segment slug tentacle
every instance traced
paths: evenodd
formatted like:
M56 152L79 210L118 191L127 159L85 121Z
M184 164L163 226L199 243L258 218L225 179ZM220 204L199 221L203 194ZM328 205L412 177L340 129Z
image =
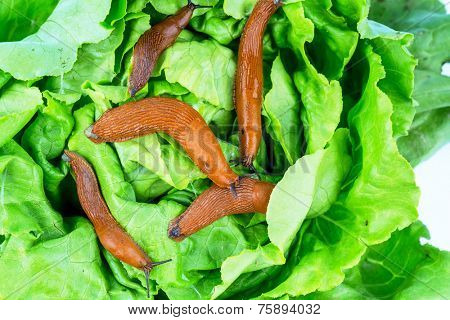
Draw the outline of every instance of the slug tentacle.
M188 5L193 6L194 9L209 8L213 8L213 6L201 5L195 4L191 2L193 1L189 0L188 1Z

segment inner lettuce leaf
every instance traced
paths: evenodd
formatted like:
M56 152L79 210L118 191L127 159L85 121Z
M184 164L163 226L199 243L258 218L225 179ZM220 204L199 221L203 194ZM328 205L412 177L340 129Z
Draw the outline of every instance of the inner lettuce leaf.
M38 116L25 131L22 137L22 146L42 169L44 176L44 186L47 196L54 207L61 208L64 201L62 194L61 183L66 176L68 171L68 167L59 161L60 156L64 149L67 139L72 131L74 124L72 113L72 105L67 105L53 98L50 93L44 91L44 97L46 100L46 106L40 110Z
M413 35L409 33L399 32L391 29L374 21L364 19L359 23L358 28L362 38L370 39L376 53L380 55L386 72L386 77L380 81L379 86L389 97L393 105L394 110L391 118L393 125L394 137L407 135L415 114L415 110L412 97L414 85L414 71L417 61L409 51L409 48L413 41Z
M174 14L176 12L181 8L187 5L187 0L149 0L149 1L156 10L161 13L168 15ZM194 0L195 4L199 5L212 6L216 5L219 1L220 0ZM194 11L194 15L197 15L201 13L195 12ZM205 9L200 9L196 11L205 11Z
M2 198L0 209L0 234L4 240L0 249L0 271L3 276L0 294L0 299L130 299L143 298L146 290L129 290L122 286L110 276L110 270L104 265L100 255L97 238L91 225L84 217L73 217L62 220L60 214L53 210L44 194L42 170L16 142L10 141L0 149L0 187Z
M286 70L281 59L278 55L273 64L271 72L271 81L274 85L266 95L264 101L264 113L269 120L273 140L279 141L283 149L289 163L291 165L300 157L301 151L300 104L299 97L297 93L293 82Z
M232 93L234 82L234 76L236 68L235 55L232 51L213 40L204 40L202 41L179 41L165 51L160 60L159 68L155 69L154 74L159 74L163 71L167 81L171 83L178 83L200 98L204 99L213 105L228 110L234 109L232 98Z
M41 91L36 87L28 87L24 82L15 82L5 88L4 88L0 96L0 130L2 133L0 137L0 147L12 139L31 119L38 109L43 103Z
M1 70L0 71L0 89L7 84L10 79L11 79L11 75L10 75L6 73Z
M83 43L96 43L108 37L112 30L102 24L111 7L111 0L90 1L66 0L60 0L46 22L43 23L37 32L19 41L5 42L0 42L0 69L11 74L15 78L21 80L30 80L45 76L59 76L71 70L77 58L77 50Z
M221 8L215 8L210 10L209 10L203 15L195 17L191 20L190 24L194 30L204 33L210 36L221 44L227 45L228 44L235 39L239 38L245 25L246 20L239 20L229 16L225 14L224 10Z
M344 18L335 14L332 9L332 0L316 0L314 1L304 1L303 4L305 12L305 16L313 22L315 30L314 33L314 38L308 49L316 54L310 54L317 70L329 79L339 79L342 75L343 71L353 54L357 44L359 36L357 32L349 28Z
M108 14L106 18L105 19L105 23L111 26L113 26L124 17L127 13L127 0L111 0L111 6Z
M350 168L351 162L349 136L347 129L338 129L335 134L328 148L303 157L287 170L283 178L276 186L272 193L267 212L268 231L271 242L275 245L284 253L288 250L306 217L314 218L326 212L336 200L342 185Z
M342 109L342 91L339 82L335 80L329 81L324 75L319 73L308 58L305 47L305 42L312 42L314 37L314 25L311 20L305 17L302 2L283 5L282 9L286 17L279 22L273 25L273 35L278 46L282 48L288 48L293 50L298 60L297 62L298 66L294 73L294 82L301 95L303 106L301 117L305 129L304 132L307 144L307 153L313 153L318 150L322 149L331 138L339 122Z
M367 17L369 9L368 2L365 0L356 0L352 1L346 0L332 0L333 5L332 8L338 15L344 17L347 22L347 24L353 28L363 19L361 18Z

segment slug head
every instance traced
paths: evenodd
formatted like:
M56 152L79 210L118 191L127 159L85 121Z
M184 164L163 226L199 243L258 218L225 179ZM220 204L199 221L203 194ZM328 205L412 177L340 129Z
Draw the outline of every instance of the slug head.
M192 17L194 10L202 8L210 8L213 6L205 6L193 4L190 0L188 0L188 4L182 8L174 15L167 18L165 21L173 23L176 27L177 25L177 30L173 29L176 33L177 34L189 24L190 20Z

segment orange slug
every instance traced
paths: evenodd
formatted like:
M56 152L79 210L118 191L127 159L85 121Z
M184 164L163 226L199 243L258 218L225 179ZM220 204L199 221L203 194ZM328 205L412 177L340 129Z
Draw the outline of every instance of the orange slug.
M168 232L169 237L176 241L180 241L209 225L215 221L225 216L240 213L251 213L253 212L266 213L269 199L275 185L271 183L261 181L246 177L243 177L236 188L236 195L235 197L229 189L223 189L213 185L199 196L188 208L184 213L171 221Z
M117 222L110 212L101 194L96 176L92 168L87 161L76 153L65 150L63 159L70 163L75 176L77 191L80 203L87 216L93 225L96 233L100 241L104 248L121 261L144 271L146 277L147 289L147 295L149 298L149 274L153 267L171 261L169 260L158 262L152 262L145 252L141 248L122 228Z
M95 143L110 142L119 142L158 132L163 132L173 137L183 148L197 166L216 184L220 187L234 189L239 177L231 169L214 134L202 117L196 110L187 104L174 98L158 97L153 97L134 102L130 102L105 112L99 120L86 130L86 136Z
M176 14L165 19L152 27L142 35L135 46L132 61L132 70L129 79L129 92L132 97L141 89L143 88L150 78L159 56L169 47L174 43L181 32L188 24L192 16L195 9L200 8L208 8L211 6L202 6L194 4L189 0L187 5L179 10Z
M271 17L282 4L282 0L259 0L256 4L246 24L241 37L238 54L238 61L235 82L235 106L238 118L241 161L244 166L251 167L254 160L257 154L261 140L262 134L261 116L263 83L263 36L268 22Z

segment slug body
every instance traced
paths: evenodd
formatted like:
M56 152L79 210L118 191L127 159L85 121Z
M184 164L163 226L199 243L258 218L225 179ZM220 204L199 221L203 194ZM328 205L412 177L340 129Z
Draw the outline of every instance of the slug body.
M151 260L147 255L121 227L117 222L110 212L101 194L95 174L93 170L86 160L74 152L64 151L73 170L76 179L77 191L80 203L87 216L92 223L96 233L101 243L109 252L120 260L141 270L147 269L151 269L153 265Z
M169 260L158 262L152 262L145 252L140 247L117 222L110 212L101 194L96 176L92 168L86 160L77 154L66 150L64 153L64 160L69 162L73 170L76 179L77 191L80 203L87 216L93 225L96 233L102 245L114 256L123 262L144 271L146 279L147 293L147 297L150 298L149 285L149 274L153 267L171 261Z
M193 161L214 183L221 187L234 187L239 178L232 170L226 160L217 139L200 114L193 108L185 103L173 98L153 97L134 102L130 102L119 107L109 110L91 127L86 132L87 136L95 143L110 142L119 142L158 132L164 132L172 137L182 146Z
M154 26L143 34L138 41L134 49L132 69L129 80L129 92L132 97L141 89L143 88L150 78L156 63L162 52L174 43L181 32L188 24L192 16L195 9L198 7L190 2L186 6L181 9L174 15L167 18Z
M264 182L249 178L242 178L236 189L237 197L235 197L229 189L223 189L214 185L201 194L182 215L172 220L170 224L168 233L169 237L176 241L180 241L225 216L240 213L250 213L255 212L266 213L269 200L275 184Z
M235 84L235 105L238 117L240 144L241 163L245 166L250 167L257 154L261 140L262 134L261 115L263 87L263 36L268 22L271 17L282 4L281 0L259 0L256 4L246 24L241 37L238 55L238 60Z

